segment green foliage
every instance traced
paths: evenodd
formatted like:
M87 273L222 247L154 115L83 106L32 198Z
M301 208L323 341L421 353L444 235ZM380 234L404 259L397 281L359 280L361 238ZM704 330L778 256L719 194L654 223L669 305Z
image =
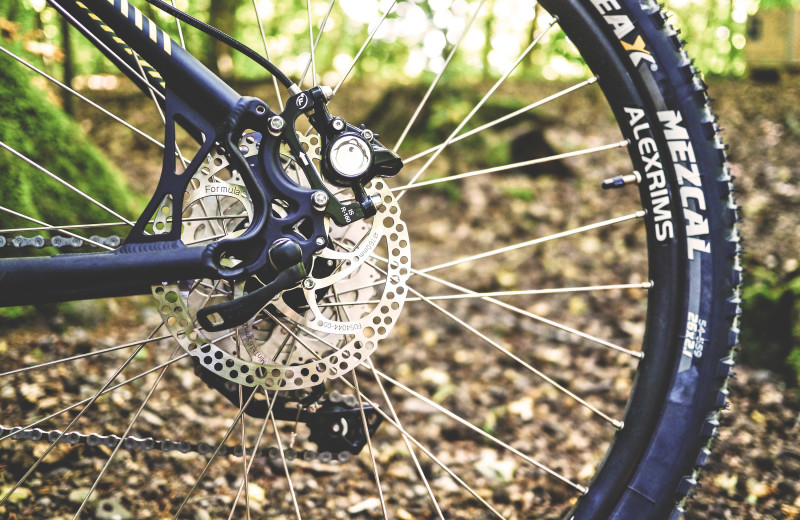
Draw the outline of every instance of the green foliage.
M484 79L500 76L536 35L546 34L514 74L532 78L554 79L585 76L587 72L571 43L561 31L544 31L551 19L541 7L524 0L492 0L484 5L471 31L472 39L482 40L487 46L477 49L474 41L461 47L448 67L448 75L474 79ZM460 21L469 18L478 2L400 2L388 16L351 73L355 77L405 83L433 73L443 64L463 28ZM249 0L179 0L175 5L201 20L212 24L260 52L265 52L261 34L263 28L271 59L285 72L297 80L302 76L310 60L306 0L259 2L260 26ZM670 0L665 5L674 15L671 22L681 29L699 69L709 74L740 75L744 73L745 24L748 15L760 8L800 4L799 0ZM374 25L390 3L376 0L348 0L334 3L319 46L315 49L315 62L320 81L333 85L344 74ZM0 13L18 26L14 40L19 43L49 44L39 47L40 65L56 77L60 77L61 24L58 15L44 1L0 0ZM180 35L176 21L145 2L137 2L144 14L153 19L178 42L183 40L188 50L225 77L233 79L264 79L267 73L249 59L211 40L199 31L182 24ZM78 75L118 73L112 64L72 28L75 70ZM318 35L320 23L327 13L328 2L311 2L314 38Z
M783 374L790 382L800 385L800 272L795 272L785 277L781 277L773 270L758 266L753 268L749 274L742 292L743 315L741 325L741 362L753 366L767 368Z
M776 8L782 8L789 7L800 6L800 0L759 0L758 5L759 9Z
M744 48L746 44L746 19L756 11L756 0L708 0L698 1L675 0L667 3L667 9L674 15L669 21L681 30L681 38L686 40L687 53L694 58L699 70L707 74L722 75L743 75L745 70Z

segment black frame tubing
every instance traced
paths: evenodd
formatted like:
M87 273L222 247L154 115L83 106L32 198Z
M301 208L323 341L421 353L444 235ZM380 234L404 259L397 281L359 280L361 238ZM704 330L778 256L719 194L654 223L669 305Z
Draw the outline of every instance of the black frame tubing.
M143 90L155 90L162 107L170 94L164 86L169 84L169 91L199 117L204 126L225 134L229 129L231 117L243 103L244 98L204 66L126 0L47 0L54 7L88 38ZM174 236L144 243L126 244L113 252L54 255L50 257L36 257L0 259L0 306L9 306L149 293L152 285L168 281L202 278L220 278L220 270L215 267L212 249L206 246L187 247ZM175 158L168 143L165 149L165 165ZM137 72L140 66L145 71L146 83ZM136 225L141 229L143 218L150 216L147 210ZM172 134L167 124L167 139Z

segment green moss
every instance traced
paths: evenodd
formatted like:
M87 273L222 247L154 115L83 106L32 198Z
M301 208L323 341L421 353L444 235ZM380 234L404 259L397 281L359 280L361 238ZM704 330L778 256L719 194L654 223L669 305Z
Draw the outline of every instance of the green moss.
M0 141L37 162L49 171L110 207L125 213L131 205L132 200L121 174L114 169L87 140L79 126L48 100L44 92L32 86L30 73L3 55L0 64ZM51 224L103 222L113 219L103 210L69 191L37 169L25 163L6 150L1 150L0 155L0 205ZM3 212L0 216L0 227L20 227L34 225Z
M503 193L508 196L519 199L524 201L529 202L536 200L536 196L535 192L531 189L526 187L517 187L514 186L502 188Z
M778 275L774 270L759 266L754 266L750 270L742 295L741 346L742 344L741 362L752 366L770 369L782 374L790 384L800 385L800 272L796 272L783 276Z
M52 173L123 215L131 215L133 200L121 173L114 169L91 144L76 123L50 102L44 92L32 85L30 72L3 55L0 59L0 141L27 157L35 161ZM34 167L26 163L7 150L0 150L0 206L52 225L109 222L117 219L63 186ZM30 308L0 308L0 321L18 323L33 312ZM36 226L33 222L0 211L0 229ZM17 255L23 253L7 246L0 250L2 256ZM28 232L24 236L49 235L43 232ZM124 228L105 230L109 233L124 233ZM5 234L8 241L18 233ZM86 236L93 233L78 231Z

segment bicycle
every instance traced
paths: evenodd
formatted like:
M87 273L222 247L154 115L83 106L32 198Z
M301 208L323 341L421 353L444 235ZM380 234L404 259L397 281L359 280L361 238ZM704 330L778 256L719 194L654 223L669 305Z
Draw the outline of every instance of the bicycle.
M119 494L139 517L196 513L288 516L351 515L454 518L475 516L526 517L540 502L567 518L667 518L681 513L708 453L732 367L738 320L739 244L730 175L704 86L659 7L647 0L546 0L532 41L437 145L412 156L400 153L452 59L485 7L484 2L460 3L466 16L440 69L405 126L354 120L335 110L340 87L363 52L401 35L396 15L419 16L417 3L392 3L370 29L365 43L335 88L318 85L314 57L334 2L319 21L308 2L308 89L259 54L159 0L147 2L255 60L275 79L275 100L242 96L206 68L128 0L47 0L157 105L165 121L162 170L156 189L138 219L129 219L81 192L115 221L65 224L41 221L5 208L0 234L44 232L48 237L21 235L13 255L0 259L0 305L14 306L145 294L154 302L158 316L147 337L102 348L90 339L87 353L61 347L63 358L26 359L25 335L12 335L3 362L3 454L12 475L0 501L7 511L29 515L84 514L91 498ZM493 164L491 154L470 153L476 134L491 145L517 139L530 111L591 88L600 88L609 108L593 122L607 137L560 135L560 142L582 146L547 156ZM530 93L506 80L541 39L563 30L584 60L590 76L574 85L495 117L480 112L494 92ZM558 181L525 169L570 159L586 177ZM72 505L55 501L56 475L70 476L63 489L83 489ZM79 398L64 410L47 398L53 383ZM580 184L603 190L602 217ZM93 233L122 226L128 231L121 243ZM30 488L47 501L9 500ZM24 247L71 254L17 256ZM571 192L576 207L565 208L556 188ZM114 500L94 503L96 514L116 508ZM118 365L106 366L99 356L120 353ZM132 489L112 489L106 472ZM571 270L555 259L557 253L576 262ZM183 498L169 504L176 489L188 487ZM179 396L157 392L162 380ZM271 467L272 482L254 475ZM48 368L56 381L35 376ZM57 417L74 409L71 422ZM333 492L319 494L319 480ZM138 372L120 382L124 369ZM82 430L86 422L104 431ZM606 167L592 159L603 153Z

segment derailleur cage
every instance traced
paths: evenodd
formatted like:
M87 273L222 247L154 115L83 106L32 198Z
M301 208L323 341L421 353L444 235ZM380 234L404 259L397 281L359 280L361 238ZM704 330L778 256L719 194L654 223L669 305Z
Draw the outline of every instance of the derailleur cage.
M367 443L367 430L369 437L373 436L384 419L371 405L364 404L363 409L368 429L365 431L360 408L352 403L356 401L352 396L348 396L353 402L342 398L336 391L325 395L326 388L324 382L300 392L296 391L277 392L272 405L272 413L275 420L302 423L306 424L310 432L309 440L317 445L319 451L359 453ZM234 405L239 406L239 386L207 370L196 362L195 373L210 387L218 391ZM264 419L270 409L266 400L250 399L252 393L258 391L258 387L241 386L242 400L251 402L244 410L248 416ZM297 407L288 405L297 402Z

